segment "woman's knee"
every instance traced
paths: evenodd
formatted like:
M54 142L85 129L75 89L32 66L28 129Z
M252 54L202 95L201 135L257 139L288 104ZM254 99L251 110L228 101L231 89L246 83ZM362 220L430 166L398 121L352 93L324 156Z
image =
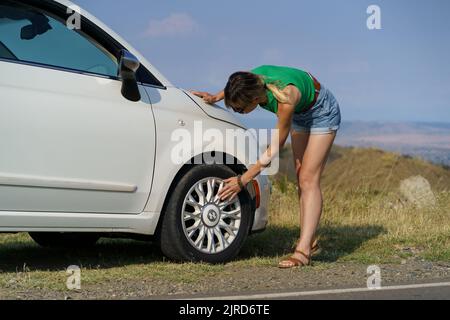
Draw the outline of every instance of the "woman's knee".
M303 191L320 188L320 175L319 173L311 172L300 172L299 179L299 186L302 191Z

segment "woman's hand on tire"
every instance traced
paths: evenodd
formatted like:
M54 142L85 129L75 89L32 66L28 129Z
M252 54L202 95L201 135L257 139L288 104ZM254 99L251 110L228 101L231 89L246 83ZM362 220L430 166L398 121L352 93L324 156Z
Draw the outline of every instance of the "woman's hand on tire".
M224 180L225 185L218 193L218 195L222 201L226 199L231 200L235 198L239 193L242 189L238 181L238 177L233 177L228 179Z

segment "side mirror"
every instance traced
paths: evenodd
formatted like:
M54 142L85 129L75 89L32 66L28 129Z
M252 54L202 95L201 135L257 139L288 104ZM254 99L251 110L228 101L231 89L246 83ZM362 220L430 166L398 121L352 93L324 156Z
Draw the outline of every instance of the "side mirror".
M134 102L139 101L141 97L138 86L136 77L136 73L140 66L140 63L136 57L127 50L122 50L119 62L119 75L121 79L122 83L121 94L127 99Z

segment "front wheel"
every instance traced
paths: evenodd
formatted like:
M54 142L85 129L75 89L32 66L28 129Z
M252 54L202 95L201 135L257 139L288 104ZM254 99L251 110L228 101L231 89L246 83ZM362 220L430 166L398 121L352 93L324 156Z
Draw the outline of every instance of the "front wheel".
M231 201L221 201L217 196L220 186L224 184L224 180L236 175L234 171L224 165L200 165L192 168L178 183L168 201L162 223L160 235L160 243L161 249L166 256L175 260L202 261L210 263L222 263L230 260L238 254L249 232L252 212L248 193L245 189Z

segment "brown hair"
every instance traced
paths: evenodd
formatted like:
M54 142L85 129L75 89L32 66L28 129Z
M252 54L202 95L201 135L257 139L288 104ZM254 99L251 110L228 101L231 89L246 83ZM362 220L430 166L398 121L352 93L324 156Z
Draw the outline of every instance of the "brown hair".
M281 91L281 83L278 81L273 81L269 82L268 78L264 76L260 76L250 72L241 71L231 74L224 90L225 97L224 101L227 108L231 108L235 111L245 107L253 102L255 98L259 98L263 99L266 95L266 89L271 90L277 100L282 103L286 103L288 101L288 97Z

